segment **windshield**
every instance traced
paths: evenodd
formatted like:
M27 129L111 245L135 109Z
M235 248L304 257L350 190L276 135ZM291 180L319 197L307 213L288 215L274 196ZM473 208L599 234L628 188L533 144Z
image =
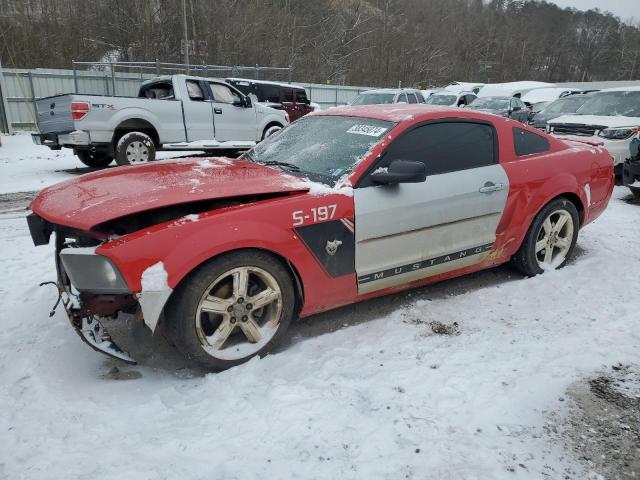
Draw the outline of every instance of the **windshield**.
M640 117L640 91L616 91L614 92L605 92L597 93L587 101L577 110L577 114L584 115L615 116L619 116Z
M335 116L314 116L301 118L280 132L271 136L243 155L244 158L260 163L283 162L290 165L279 165L287 172L333 185L343 175L350 172L354 166L395 124L392 122L359 117Z
M478 98L472 102L469 108L485 109L494 110L508 110L510 105L510 99L494 98L486 97L488 98Z
M395 97L395 93L368 93L359 95L352 103L352 105L360 105L383 104L392 104Z
M426 101L427 104L436 105L441 105L446 106L455 104L458 96L452 95L431 95Z
M543 111L545 113L574 113L590 98L583 95L577 97L569 98L565 98L557 100L549 104Z

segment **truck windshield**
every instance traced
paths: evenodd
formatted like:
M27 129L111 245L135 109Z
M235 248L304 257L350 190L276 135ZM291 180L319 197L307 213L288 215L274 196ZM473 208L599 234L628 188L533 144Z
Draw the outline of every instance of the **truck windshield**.
M350 171L379 140L395 125L393 122L357 117L327 115L301 118L280 132L270 137L242 156L259 163L281 166L290 173L333 185L341 177Z

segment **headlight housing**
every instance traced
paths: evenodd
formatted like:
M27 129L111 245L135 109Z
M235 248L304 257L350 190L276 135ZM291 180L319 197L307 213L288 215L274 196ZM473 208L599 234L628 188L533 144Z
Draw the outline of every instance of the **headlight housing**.
M617 127L607 128L599 131L598 136L602 138L613 140L624 140L629 138L635 134L640 131L640 126L631 126L627 127Z
M74 287L80 292L86 292L106 294L131 293L126 283L118 269L109 258L95 253L95 247L80 247L78 248L65 248L60 251L60 259L65 272Z

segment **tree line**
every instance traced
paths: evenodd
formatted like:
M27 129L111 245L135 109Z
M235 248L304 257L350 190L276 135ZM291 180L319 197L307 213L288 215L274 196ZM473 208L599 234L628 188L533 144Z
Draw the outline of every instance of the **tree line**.
M292 66L294 80L321 83L378 86L428 86L445 84L451 81L500 82L526 79L553 82L640 79L640 28L597 10L584 12L537 0L304 0L186 0L187 28L194 45L190 60L197 64L233 65ZM183 8L181 0L0 0L0 57L5 67L36 68L70 68L71 59L93 61L103 58L138 61L159 59L168 62L182 62Z

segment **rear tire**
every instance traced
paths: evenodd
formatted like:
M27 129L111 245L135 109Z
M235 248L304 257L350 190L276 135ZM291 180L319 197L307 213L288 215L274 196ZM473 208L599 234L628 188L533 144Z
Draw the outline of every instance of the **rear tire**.
M184 355L209 370L220 371L243 363L256 356L263 356L270 352L283 337L294 315L295 305L294 287L289 271L274 257L264 252L253 250L239 250L214 259L204 264L196 270L175 289L165 310L166 332L169 339Z
M637 198L640 198L640 188L636 187L628 187L633 195Z
M116 163L121 166L144 164L155 160L156 150L155 145L151 137L144 133L140 132L129 132L120 137L115 148L115 155Z
M104 168L108 166L114 159L105 153L87 150L77 150L75 153L79 160L84 164L89 167L94 168Z
M566 198L558 198L547 204L534 219L528 231L520 248L511 259L513 266L526 276L534 276L543 272L547 269L558 269L563 267L572 254L577 240L579 227L579 214L574 204Z

